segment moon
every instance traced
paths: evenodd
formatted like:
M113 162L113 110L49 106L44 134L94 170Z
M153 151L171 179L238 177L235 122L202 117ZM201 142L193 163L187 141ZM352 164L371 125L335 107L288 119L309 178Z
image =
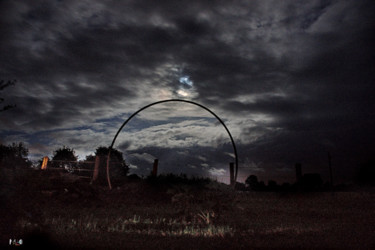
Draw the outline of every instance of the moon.
M182 84L187 85L191 87L193 86L193 82L189 79L189 76L183 76L179 78L179 82Z

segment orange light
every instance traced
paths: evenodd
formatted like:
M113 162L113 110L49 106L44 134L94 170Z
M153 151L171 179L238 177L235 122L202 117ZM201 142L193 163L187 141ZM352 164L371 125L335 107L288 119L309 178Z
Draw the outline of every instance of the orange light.
M47 156L46 155L43 159L42 165L41 168L43 170L47 169L48 160L49 160Z

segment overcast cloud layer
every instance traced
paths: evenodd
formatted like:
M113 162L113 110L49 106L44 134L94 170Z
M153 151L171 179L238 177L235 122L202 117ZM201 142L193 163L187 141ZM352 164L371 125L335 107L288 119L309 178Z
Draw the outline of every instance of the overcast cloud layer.
M32 157L38 158L52 153L56 148L66 145L74 148L82 159L100 145L109 146L118 128L133 112L152 102L173 98L187 99L203 104L222 118L232 133L239 152L240 169L239 176L255 174L263 179L294 180L294 164L301 161L304 172L319 172L326 179L328 173L327 152L331 152L335 177L339 180L351 180L359 163L369 160L375 153L374 119L375 101L374 80L375 2L370 0L326 1L80 1L5 1L0 2L0 77L4 80L17 79L17 84L1 91L6 104L16 104L17 108L0 113L0 142L4 144L20 141L27 142ZM159 158L161 170L226 177L229 162L234 161L231 143L225 130L210 113L191 104L167 103L152 107L139 114L124 129L115 146L123 151L131 168L147 174L154 158Z

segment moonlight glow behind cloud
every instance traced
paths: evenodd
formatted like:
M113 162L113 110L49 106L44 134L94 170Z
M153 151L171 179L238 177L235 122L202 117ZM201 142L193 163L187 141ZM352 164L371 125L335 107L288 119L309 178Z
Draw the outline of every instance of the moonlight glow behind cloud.
M109 146L119 126L135 111L152 102L173 98L185 98L207 106L223 119L233 135L239 149L240 176L257 175L262 179L294 180L294 164L301 161L304 172L318 172L327 180L327 152L331 153L335 176L341 180L352 180L359 163L367 161L375 155L374 116L375 105L374 76L374 2L364 0L334 1L315 0L303 1L248 1L240 2L218 1L94 1L15 1L5 0L0 3L1 34L0 43L1 80L17 79L17 84L0 92L6 103L16 104L17 108L0 113L0 139L3 144L21 141L26 142L34 159L51 154L55 149L64 145L73 147L82 159L100 146ZM122 134L119 146L133 169L149 169L152 156L159 158L161 170L179 172L193 172L205 175L226 175L232 152L229 138L210 114L196 107L175 104L158 106L137 115Z

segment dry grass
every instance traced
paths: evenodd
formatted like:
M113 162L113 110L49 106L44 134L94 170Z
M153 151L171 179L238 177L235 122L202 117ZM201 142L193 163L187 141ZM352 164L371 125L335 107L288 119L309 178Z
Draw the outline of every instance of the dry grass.
M7 199L8 206L5 212L14 218L14 225L13 237L25 238L25 244L32 241L34 245L43 244L48 246L68 248L73 247L128 249L229 249L268 248L304 248L375 249L375 194L371 192L311 193L292 193L288 194L272 193L238 193L226 188L222 189L219 185L214 189L174 184L161 187L142 182L129 183L120 188L111 191L70 180L42 182L45 184L27 183L28 191L23 188L13 193L18 195ZM7 231L3 229L3 238L11 237Z

